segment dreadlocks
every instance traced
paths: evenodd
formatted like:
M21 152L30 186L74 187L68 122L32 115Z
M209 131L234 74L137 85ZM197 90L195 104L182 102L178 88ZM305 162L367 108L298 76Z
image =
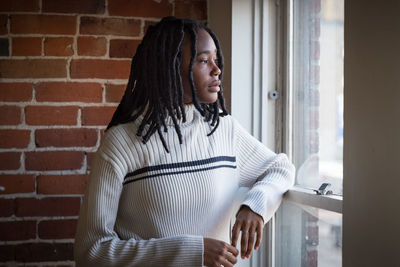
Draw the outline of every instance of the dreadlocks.
M109 124L107 129L116 125L135 121L143 113L143 118L138 128L137 135L142 137L143 143L147 142L156 130L165 149L169 152L164 138L161 129L167 132L166 119L171 118L180 143L182 145L182 136L178 121L186 122L186 117L183 99L184 92L181 75L182 45L185 34L189 35L191 43L191 57L189 67L189 80L192 91L192 100L195 107L204 118L213 128L208 136L214 133L219 124L219 116L227 116L222 89L218 93L218 101L210 104L200 103L196 95L196 89L193 77L193 66L197 52L196 46L198 29L205 29L213 39L217 49L217 64L221 72L219 79L222 80L223 60L219 41L214 33L207 27L193 20L170 17L165 17L157 24L149 27L141 43L132 59L129 80L124 95Z

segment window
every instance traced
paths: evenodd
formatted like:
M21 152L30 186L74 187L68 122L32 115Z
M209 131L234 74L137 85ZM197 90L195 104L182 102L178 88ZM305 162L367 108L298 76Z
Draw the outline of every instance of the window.
M331 183L333 192L342 195L343 159L343 58L344 53L343 30L343 0L294 0L293 5L293 21L292 66L290 76L291 83L290 88L292 104L289 108L292 119L292 147L291 147L293 159L297 169L297 184L304 187L317 189L322 183Z
M328 266L341 266L341 238L342 226L341 203L343 172L343 104L344 4L343 0L290 0L286 6L288 15L283 17L283 21L287 23L286 33L288 49L284 57L286 65L286 83L282 90L288 94L283 105L287 128L284 142L286 152L290 154L297 170L296 181L296 189L290 192L276 216L275 261L274 266ZM320 196L315 191L324 183L329 183L332 196Z
M343 107L343 0L223 0L209 2L209 25L219 36L225 56L224 87L232 113L248 131L275 151L287 153L300 171L296 183L296 187L288 193L276 215L264 230L263 246L254 254L250 261L239 261L238 266L242 267L257 266L279 267L314 266L341 266L342 181ZM318 195L314 192L324 181L332 184L333 195L324 196ZM279 98L271 97L277 90Z

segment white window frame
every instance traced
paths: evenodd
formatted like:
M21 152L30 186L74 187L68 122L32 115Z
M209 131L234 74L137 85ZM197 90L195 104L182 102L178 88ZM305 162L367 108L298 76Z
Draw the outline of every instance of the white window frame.
M292 105L290 95L292 89L290 78L292 52L291 47L292 19L291 14L292 0L208 0L208 24L216 33L220 40L225 59L224 80L224 88L227 99L227 105L233 115L250 133L276 152L284 152L291 158L291 146L290 142L292 119L288 108ZM283 201L289 201L335 212L342 213L343 196L327 195L318 195L312 190L296 186L286 193ZM265 229L264 243L268 249L254 255L248 266L262 266L275 267L275 254L274 250L275 238L275 221L273 217ZM268 92L276 91L280 94L278 99L274 100L268 97Z

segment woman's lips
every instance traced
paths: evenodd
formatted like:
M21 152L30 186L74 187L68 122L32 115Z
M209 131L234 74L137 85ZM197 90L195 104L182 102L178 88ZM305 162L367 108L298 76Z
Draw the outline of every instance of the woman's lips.
M211 83L208 88L209 88L209 91L212 92L216 92L220 91L220 81L216 81L212 83Z

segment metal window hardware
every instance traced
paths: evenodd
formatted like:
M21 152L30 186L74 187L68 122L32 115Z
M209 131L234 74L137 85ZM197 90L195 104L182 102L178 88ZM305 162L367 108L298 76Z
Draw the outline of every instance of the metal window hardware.
M331 189L332 185L329 183L323 183L319 188L318 190L314 190L316 189L312 190L315 191L317 195L331 195L333 193Z
M268 92L268 94L269 98L273 100L277 100L279 97L279 92L275 90L272 90Z

